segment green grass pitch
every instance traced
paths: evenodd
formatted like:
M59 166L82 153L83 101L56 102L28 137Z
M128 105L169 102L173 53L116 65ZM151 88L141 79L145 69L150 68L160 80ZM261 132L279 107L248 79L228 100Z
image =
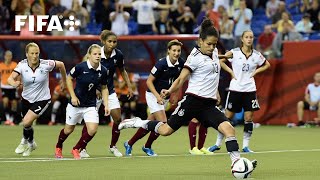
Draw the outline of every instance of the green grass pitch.
M100 126L97 134L88 146L88 151L91 156L89 159L77 160L73 160L70 152L72 148L79 139L82 126L77 126L74 133L65 141L63 151L65 160L58 160L54 159L54 150L56 141L59 133L62 126L55 126L51 127L38 125L34 126L35 132L35 139L38 145L38 149L33 152L30 157L23 157L14 153L14 150L20 141L22 134L22 127L18 126L14 127L0 126L1 143L0 150L0 179L43 179L47 180L52 179L123 179L138 179L166 180L177 179L185 180L212 179L234 179L230 171L231 162L224 145L221 150L213 155L193 156L188 154L189 144L187 128L183 127L169 137L161 137L154 143L153 148L159 157L147 157L141 149L146 140L146 137L135 144L133 148L133 157L114 158L109 152L108 148L111 138L111 128L106 126ZM251 149L257 152L252 154L242 154L243 157L258 160L258 167L252 174L251 179L315 180L320 178L320 128L288 128L284 126L262 126L254 130L254 134L250 144ZM117 145L120 151L124 153L123 142L130 138L136 131L136 129L121 130L121 135ZM207 147L215 143L216 133L214 129L209 129L205 146ZM242 147L242 128L240 125L236 130L240 148Z

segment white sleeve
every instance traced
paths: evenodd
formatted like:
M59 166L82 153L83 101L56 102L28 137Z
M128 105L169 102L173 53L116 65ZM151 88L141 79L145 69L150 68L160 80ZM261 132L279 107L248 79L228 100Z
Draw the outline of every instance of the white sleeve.
M265 63L266 59L259 51L259 55L257 57L257 62L259 66L263 65Z
M184 65L184 67L188 68L189 70L194 71L197 67L199 63L197 62L197 58L193 58L195 57L193 55L189 55Z
M56 64L57 63L53 60L43 60L47 63L44 64L47 66L45 66L47 70L51 71L55 68Z
M151 3L153 8L156 8L159 4L159 2L157 1L150 1L153 3Z
M22 65L20 61L15 68L14 71L20 74L21 76L22 70Z

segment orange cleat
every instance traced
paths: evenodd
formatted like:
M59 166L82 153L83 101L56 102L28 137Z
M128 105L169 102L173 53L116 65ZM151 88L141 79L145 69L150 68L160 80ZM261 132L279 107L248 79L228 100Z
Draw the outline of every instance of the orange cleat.
M80 153L78 149L74 149L70 152L73 154L74 159L78 160L81 159Z
M62 152L62 148L56 148L55 151L55 157L58 158L63 158Z

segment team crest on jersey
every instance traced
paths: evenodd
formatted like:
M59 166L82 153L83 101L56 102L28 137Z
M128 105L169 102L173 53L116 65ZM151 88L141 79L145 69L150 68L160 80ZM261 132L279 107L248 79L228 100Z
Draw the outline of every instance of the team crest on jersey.
M114 61L115 65L117 62L117 60L115 58Z
M28 70L25 70L25 72L28 72Z
M102 75L101 73L98 73L98 74L99 79Z
M232 107L232 103L230 103L232 102L228 103L228 109L231 109Z
M184 111L184 109L180 109L178 112L179 117L180 116L183 116L184 114L185 109Z

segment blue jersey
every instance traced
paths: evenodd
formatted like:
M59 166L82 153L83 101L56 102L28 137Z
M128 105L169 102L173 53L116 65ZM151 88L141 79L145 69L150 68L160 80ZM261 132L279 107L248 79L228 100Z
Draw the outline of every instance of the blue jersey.
M101 60L101 64L108 69L109 73L108 74L108 82L107 87L108 85L109 94L111 94L115 92L113 80L114 73L116 72L116 68L123 68L124 66L124 57L122 53L119 49L114 49L112 52L110 57L108 58L106 58L104 51L104 47L102 47L101 50L101 55L102 59Z
M177 77L179 76L182 69L184 65L184 62L180 57L175 64L172 64L168 56L167 57L160 59L151 70L151 74L155 77L155 81L154 79L153 83L155 87L155 88L160 95L161 90L164 89L169 89L172 84ZM149 88L147 91L150 92Z
M101 65L95 70L88 61L86 61L77 65L70 71L70 75L74 78L76 79L76 85L74 90L76 95L80 102L79 108L80 107L95 107L96 105L96 88L102 85L107 85L107 80L108 72L106 68Z

